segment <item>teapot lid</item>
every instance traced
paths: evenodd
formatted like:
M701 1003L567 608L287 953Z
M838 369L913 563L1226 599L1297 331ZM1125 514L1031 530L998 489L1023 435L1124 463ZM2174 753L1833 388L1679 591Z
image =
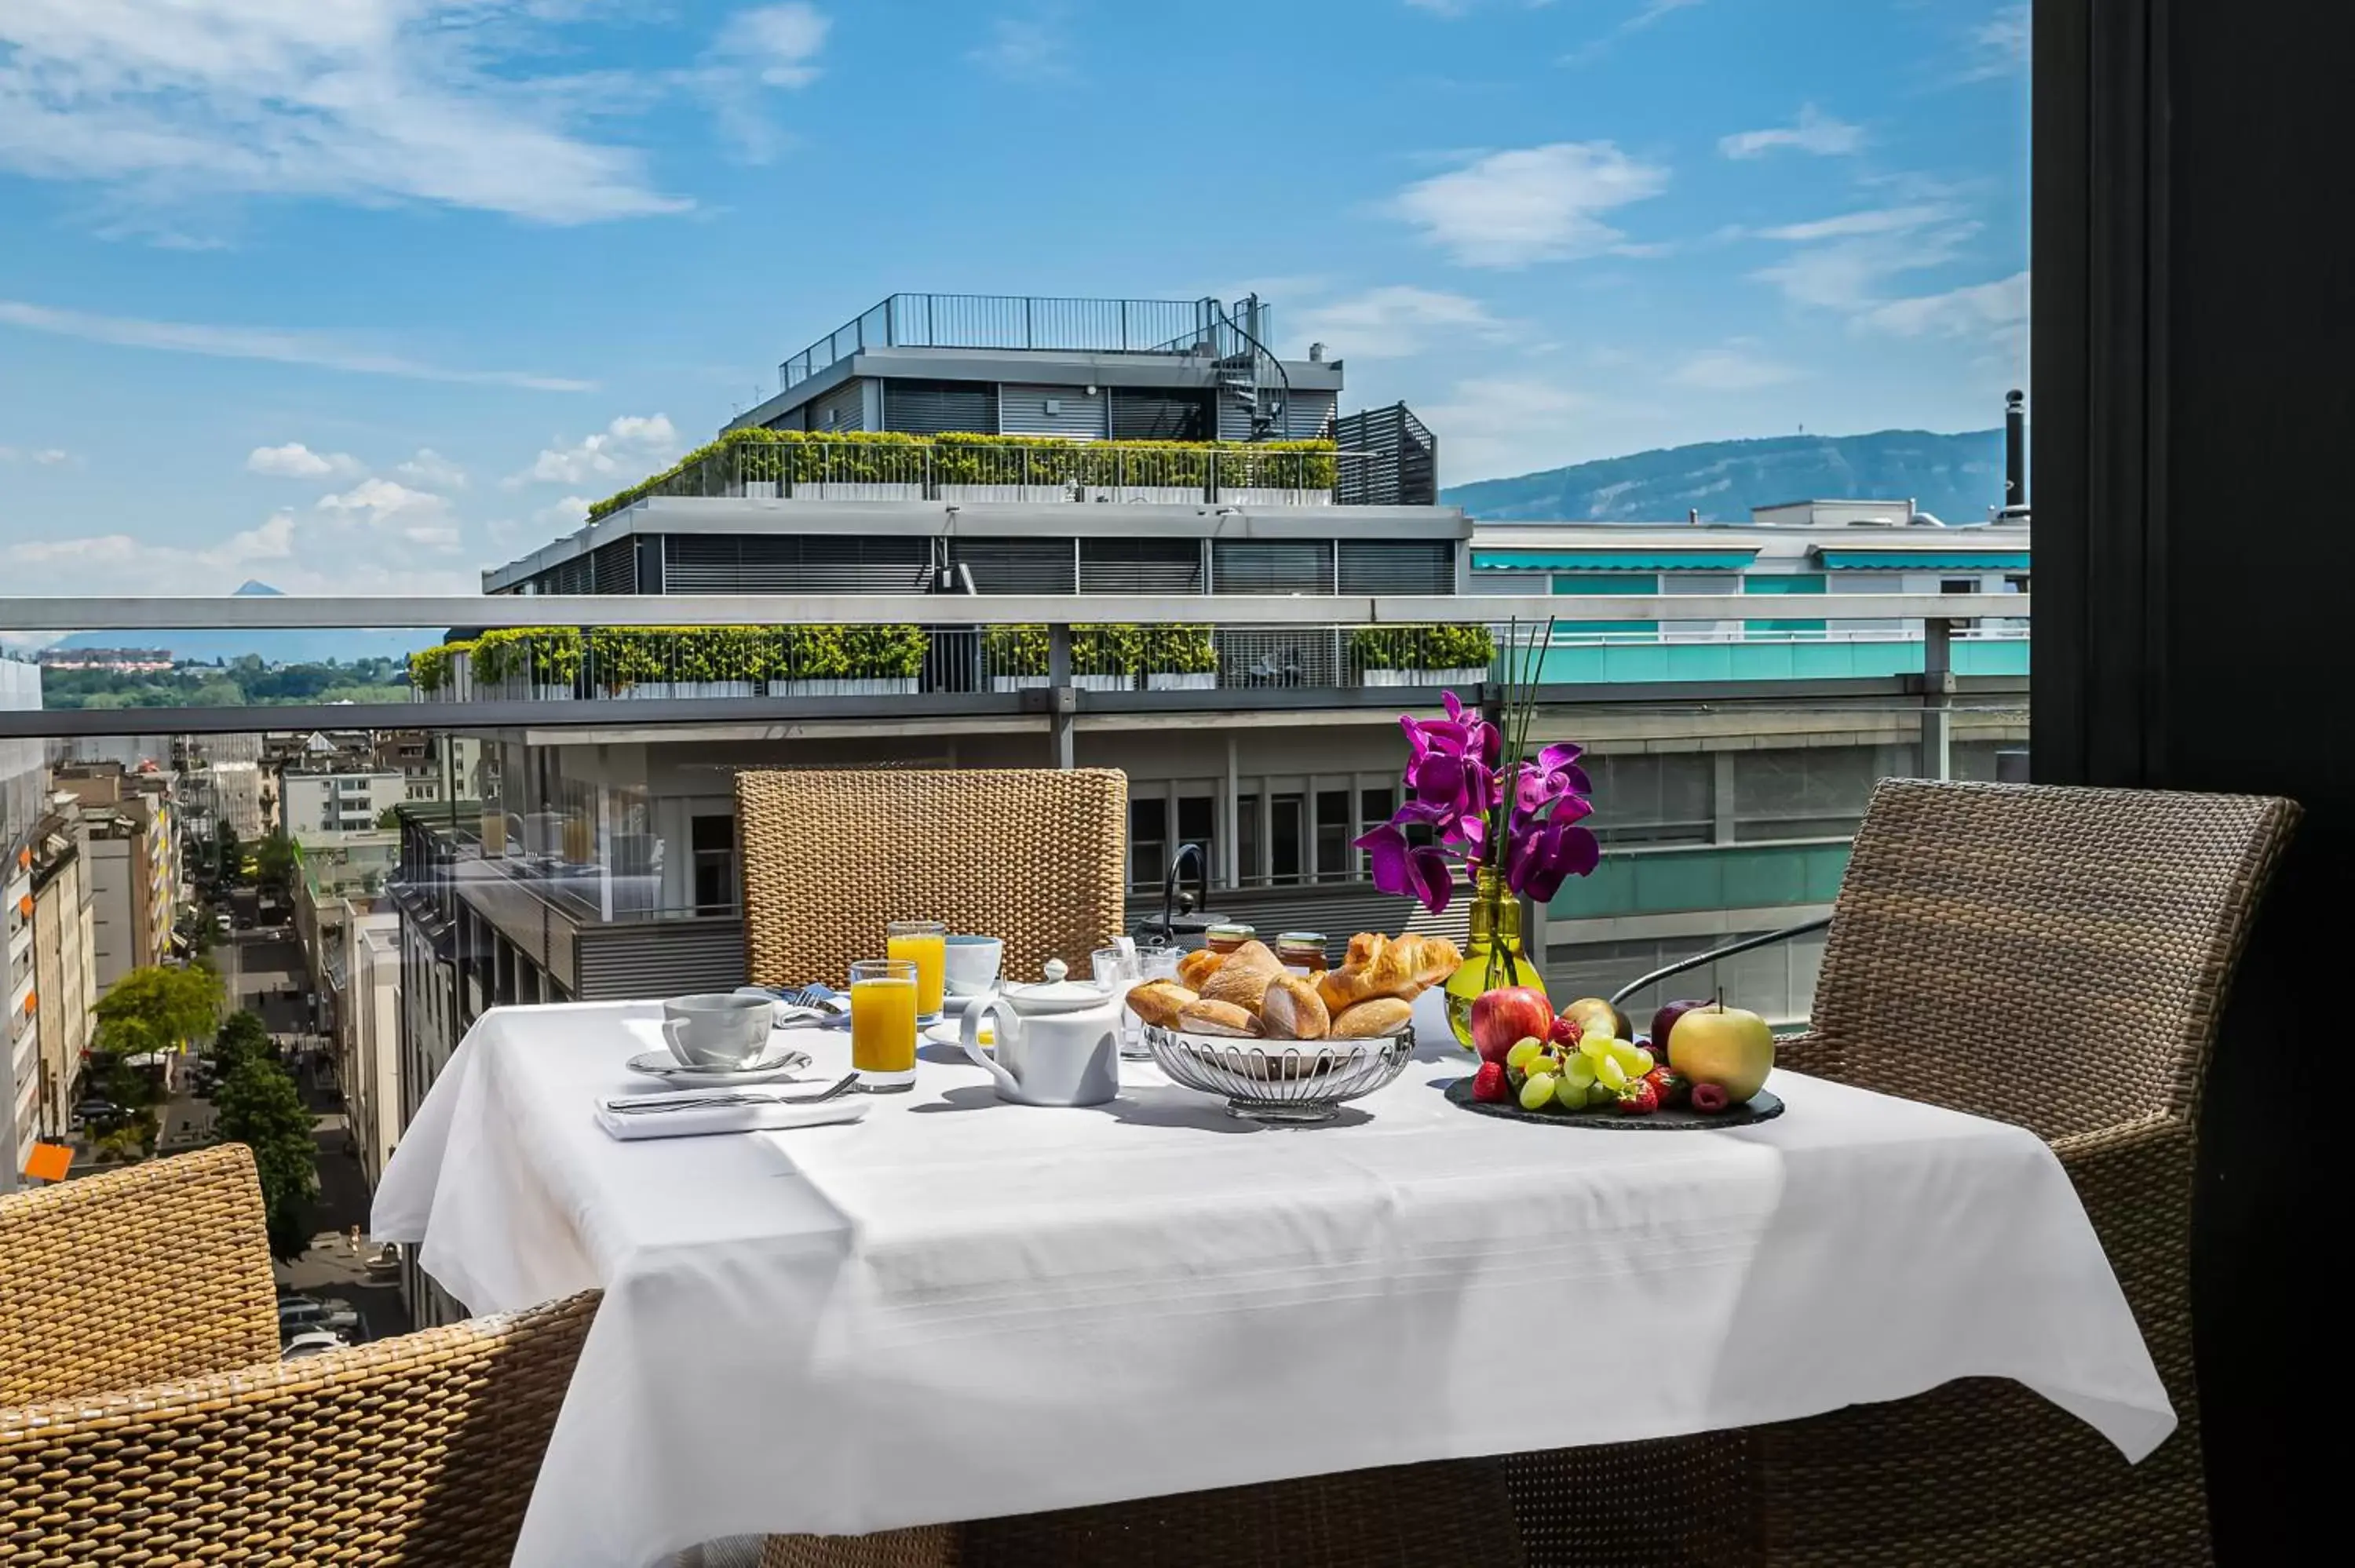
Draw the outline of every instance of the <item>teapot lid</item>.
M1060 959L1050 959L1043 967L1045 983L1006 987L1003 993L1019 1014L1050 1014L1074 1012L1102 1004L1110 999L1111 991L1092 982L1067 980L1068 968Z

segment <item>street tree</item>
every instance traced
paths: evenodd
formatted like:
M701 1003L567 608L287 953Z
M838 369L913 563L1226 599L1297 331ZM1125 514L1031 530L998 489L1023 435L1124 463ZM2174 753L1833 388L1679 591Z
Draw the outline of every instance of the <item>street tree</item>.
M277 1054L263 1020L254 1011L240 1009L224 1021L208 1053L217 1075L225 1081L245 1062L255 1058L275 1061Z
M153 966L136 969L116 982L99 1001L95 1010L102 1048L128 1054L174 1052L186 1043L212 1033L218 1017L225 990L218 973L202 963L185 966Z
M281 831L272 831L259 842L255 851L257 882L261 885L284 893L290 891L300 856L294 842Z
M319 1194L314 1120L292 1078L275 1061L265 1056L247 1056L215 1094L217 1130L224 1141L245 1143L252 1151L264 1200L269 1244L273 1257L287 1262L303 1255L309 1244L309 1209Z

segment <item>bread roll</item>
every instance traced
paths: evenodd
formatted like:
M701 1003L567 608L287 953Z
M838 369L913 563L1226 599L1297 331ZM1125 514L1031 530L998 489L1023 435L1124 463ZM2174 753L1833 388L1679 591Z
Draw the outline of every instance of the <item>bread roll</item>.
M1171 980L1158 979L1135 987L1128 992L1125 1000L1128 1009L1146 1023L1165 1027L1174 1027L1181 1010L1198 1001L1197 993Z
M1199 992L1202 986L1225 962L1225 955L1204 948L1187 953L1178 960L1178 980L1182 986Z
M1244 942L1228 956L1223 968L1239 969L1273 974L1283 973L1284 965L1266 945L1254 938Z
M1184 1033L1215 1036L1258 1037L1263 1033L1261 1021L1249 1011L1231 1003L1203 998L1180 1011L1178 1028Z
M1330 1036L1337 1039L1362 1039L1386 1037L1397 1034L1411 1022L1412 1008L1408 1001L1396 998L1384 997L1362 1001L1336 1016L1331 1022Z
M1286 974L1269 982L1259 1011L1267 1036L1279 1040L1313 1041L1326 1038L1330 1026L1330 1015L1316 987L1305 978Z
M1207 980L1199 992L1205 1000L1234 1004L1254 1012L1260 1010L1264 996L1272 982L1284 977L1280 967L1273 971L1237 962L1243 955L1239 951Z

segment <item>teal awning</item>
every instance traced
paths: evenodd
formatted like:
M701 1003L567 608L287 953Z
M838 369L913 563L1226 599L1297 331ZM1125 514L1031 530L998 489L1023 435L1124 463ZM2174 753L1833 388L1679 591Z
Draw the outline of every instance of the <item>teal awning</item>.
M2029 571L2031 558L2029 551L1989 548L1952 547L1934 550L1923 549L1847 550L1818 547L1816 553L1827 569L1924 570L1993 570Z
M1474 550L1471 562L1474 570L1560 571L1563 570L1648 571L1688 569L1744 569L1751 565L1757 552L1753 549L1730 548L1685 550L1593 548L1589 549L1514 549Z

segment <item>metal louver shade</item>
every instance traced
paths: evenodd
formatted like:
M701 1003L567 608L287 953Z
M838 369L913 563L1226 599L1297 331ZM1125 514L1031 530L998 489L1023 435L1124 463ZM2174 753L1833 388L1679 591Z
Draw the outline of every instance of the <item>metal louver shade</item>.
M1187 594L1203 591L1203 554L1199 541L1188 539L1120 538L1082 540L1081 545L1079 583L1082 593L1127 595Z
M851 537L783 535L670 535L665 541L664 581L667 591L686 593L903 593L922 591L931 562L931 542L923 537Z
M1291 541L1220 540L1213 544L1212 589L1218 594L1322 595L1333 592L1333 543L1322 540Z

